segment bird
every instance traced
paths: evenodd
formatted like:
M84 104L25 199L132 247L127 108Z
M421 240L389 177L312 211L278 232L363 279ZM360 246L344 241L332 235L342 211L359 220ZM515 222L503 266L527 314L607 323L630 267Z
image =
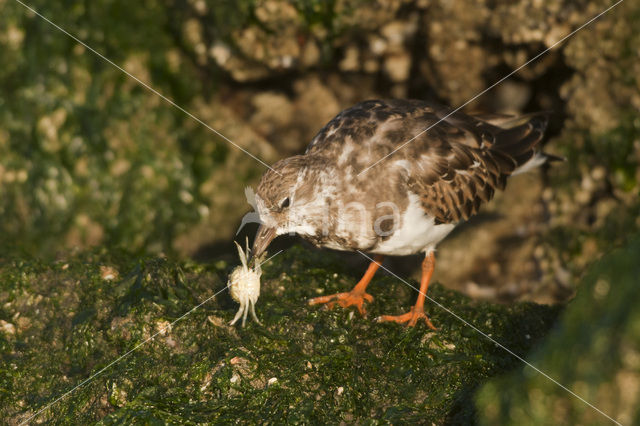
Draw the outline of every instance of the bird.
M319 247L372 254L373 258L364 275L351 291L313 298L308 304L347 307L354 306L363 315L367 314L364 304L374 299L365 290L386 256L404 256L424 252L419 294L415 303L407 313L400 315L382 315L377 319L414 326L422 321L431 329L436 329L424 310L425 298L435 266L435 248L455 227L477 214L482 205L490 201L497 190L503 190L509 177L527 171L544 163L562 158L541 151L540 145L547 127L549 112L541 112L522 115L463 113L440 104L423 100L392 99L364 101L340 112L317 133L303 153L280 160L262 175L255 193L256 208L261 221L252 248L252 256L261 256L277 235L295 233Z

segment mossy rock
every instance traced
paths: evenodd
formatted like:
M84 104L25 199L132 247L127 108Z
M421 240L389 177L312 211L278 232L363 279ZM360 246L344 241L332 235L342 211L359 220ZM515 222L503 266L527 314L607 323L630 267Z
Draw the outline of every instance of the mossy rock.
M64 424L100 421L104 423L154 422L169 423L233 422L352 422L375 418L383 422L471 422L475 415L471 397L475 389L489 378L519 367L521 362L437 306L427 305L437 333L423 325L413 328L373 322L373 315L404 312L414 301L415 292L399 280L379 273L369 288L375 297L366 319L350 310L328 310L307 306L306 300L322 291L328 293L347 289L357 281L357 271L349 271L335 254L293 247L264 265L262 293L257 310L264 327L250 321L244 329L227 325L238 307L225 291L208 301L213 294L225 288L227 274L233 266L221 261L209 263L178 262L156 257L132 259L126 255L101 252L77 255L52 263L4 259L0 268L1 365L0 372L0 417L17 424L58 398L63 397L32 420ZM545 334L555 320L559 309L527 303L506 306L475 302L435 284L429 296L523 357ZM162 330L177 319L168 332ZM84 381L104 368L94 379Z
M579 288L578 295L569 305L559 321L559 327L553 331L545 342L528 360L533 364L579 396L573 395L528 367L521 369L507 377L492 381L480 390L477 400L480 416L485 424L581 424L585 425L613 423L611 418L623 424L640 424L640 321L638 282L640 275L640 237L636 236L622 248L608 254L591 268Z

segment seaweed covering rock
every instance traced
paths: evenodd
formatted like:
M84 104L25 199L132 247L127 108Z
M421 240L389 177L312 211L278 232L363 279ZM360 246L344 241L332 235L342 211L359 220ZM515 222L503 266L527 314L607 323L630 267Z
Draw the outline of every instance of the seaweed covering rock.
M529 359L537 367L622 424L637 424L640 414L640 340L639 330L640 314L637 308L640 298L637 287L640 270L640 236L635 235L624 247L611 252L590 268L575 299L569 304L557 327L545 342ZM485 424L600 424L608 422L606 417L579 399L540 375L531 373L525 368L516 373L483 386L477 397L479 413Z
M244 329L226 325L234 315L236 306L225 291L181 319L184 314L224 288L229 269L223 261L208 265L176 262L154 257L132 259L127 255L96 253L70 257L54 263L4 259L0 265L0 385L0 417L18 424L131 349L140 347L38 415L34 420L58 423L101 421L108 424L136 421L163 422L260 422L267 418L280 422L356 422L375 417L391 422L416 421L441 423L448 420L470 422L474 415L471 397L474 389L488 378L521 366L519 361L435 305L428 308L441 329L436 333L420 327L408 330L396 325L378 323L346 312L309 309L304 300L323 291L331 292L351 286L358 278L350 275L341 258L294 247L263 265L264 273L260 309L264 327L251 322ZM552 325L558 309L526 303L510 307L476 302L435 285L432 297L524 357ZM412 300L412 289L396 279L381 276L372 282L377 297L369 309L372 313L402 310ZM118 272L118 279L104 279L104 265Z

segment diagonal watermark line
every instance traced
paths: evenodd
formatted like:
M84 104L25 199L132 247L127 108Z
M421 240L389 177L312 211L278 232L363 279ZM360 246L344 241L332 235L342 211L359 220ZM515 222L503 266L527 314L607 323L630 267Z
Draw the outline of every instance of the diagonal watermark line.
M259 264L258 267L260 267L272 259L276 256L283 252L283 250L280 250L273 255L268 258L264 261Z
M393 276L422 295L427 299L456 318L467 326L471 328L496 345L537 372L587 405L614 423L621 426L621 423L620 423L573 391L556 380L543 371L527 361L523 358L475 326L464 319L448 308L426 294L419 289L400 277L384 266L380 263L380 267ZM373 259L358 249L357 252L372 262L375 260Z
M20 0L15 0L21 5L113 66L191 118L271 170L279 174L267 164L182 107L100 53ZM624 1L618 0L617 2L582 25L501 79L443 117L434 124L430 126L358 174L358 177L386 158L390 156L438 124L493 88L561 43ZM59 401L90 381L115 364L157 336L225 290L227 286L190 310L164 328L130 350L38 411L21 424L25 424L38 415ZM480 330L441 304L425 294L425 297L491 341L495 344L539 373L616 424L621 424L581 397ZM419 292L421 291L386 268L381 264L382 268L412 288ZM264 264L283 251L281 250L260 264ZM362 255L372 261L366 254L358 251Z
M113 361L57 398L49 403L19 424L21 426L26 424L43 412L78 389L91 381L108 369L119 362L156 337L160 334L164 333L169 330L178 322L186 317L218 295L229 288L226 286L197 305L169 324ZM280 250L258 265L261 266L280 254L284 250Z
M401 145L360 172L357 176L358 177L366 172L413 141L440 123L492 89L510 77L548 52L561 43L589 25L596 20L624 1L625 0L618 0L618 1L583 24L582 25L553 44L505 76L474 96L470 99L441 118L433 124L423 130Z
M206 299L202 302L154 334L107 365L60 396L39 410L21 423L19 425L24 425L37 416L79 388L88 383L105 371L156 337L160 334L165 332L178 322L228 288L229 287L225 287Z
M232 145L263 165L280 175L278 172L262 160L237 144L217 130L212 127L205 122L158 91L105 56L87 44L34 9L20 0L14 0L18 3L81 45L108 63L122 72L142 86L194 120Z

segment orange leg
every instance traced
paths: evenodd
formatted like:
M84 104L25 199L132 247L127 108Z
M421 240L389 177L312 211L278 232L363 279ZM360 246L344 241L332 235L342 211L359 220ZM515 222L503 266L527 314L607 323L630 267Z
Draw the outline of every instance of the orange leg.
M436 329L424 312L424 303L429 283L435 267L435 256L433 252L429 252L422 263L422 274L419 294L415 306L411 308L410 312L397 316L385 315L378 318L379 321L393 321L399 323L407 323L408 326L415 326L419 319L424 319L428 327L436 331Z
M366 288L370 282L383 260L383 256L376 255L362 278L350 292L339 293L331 295L314 298L309 300L309 305L324 304L325 302L330 310L337 302L341 307L355 306L362 315L366 315L366 311L363 305L365 301L370 302L374 299L370 294L365 292Z

